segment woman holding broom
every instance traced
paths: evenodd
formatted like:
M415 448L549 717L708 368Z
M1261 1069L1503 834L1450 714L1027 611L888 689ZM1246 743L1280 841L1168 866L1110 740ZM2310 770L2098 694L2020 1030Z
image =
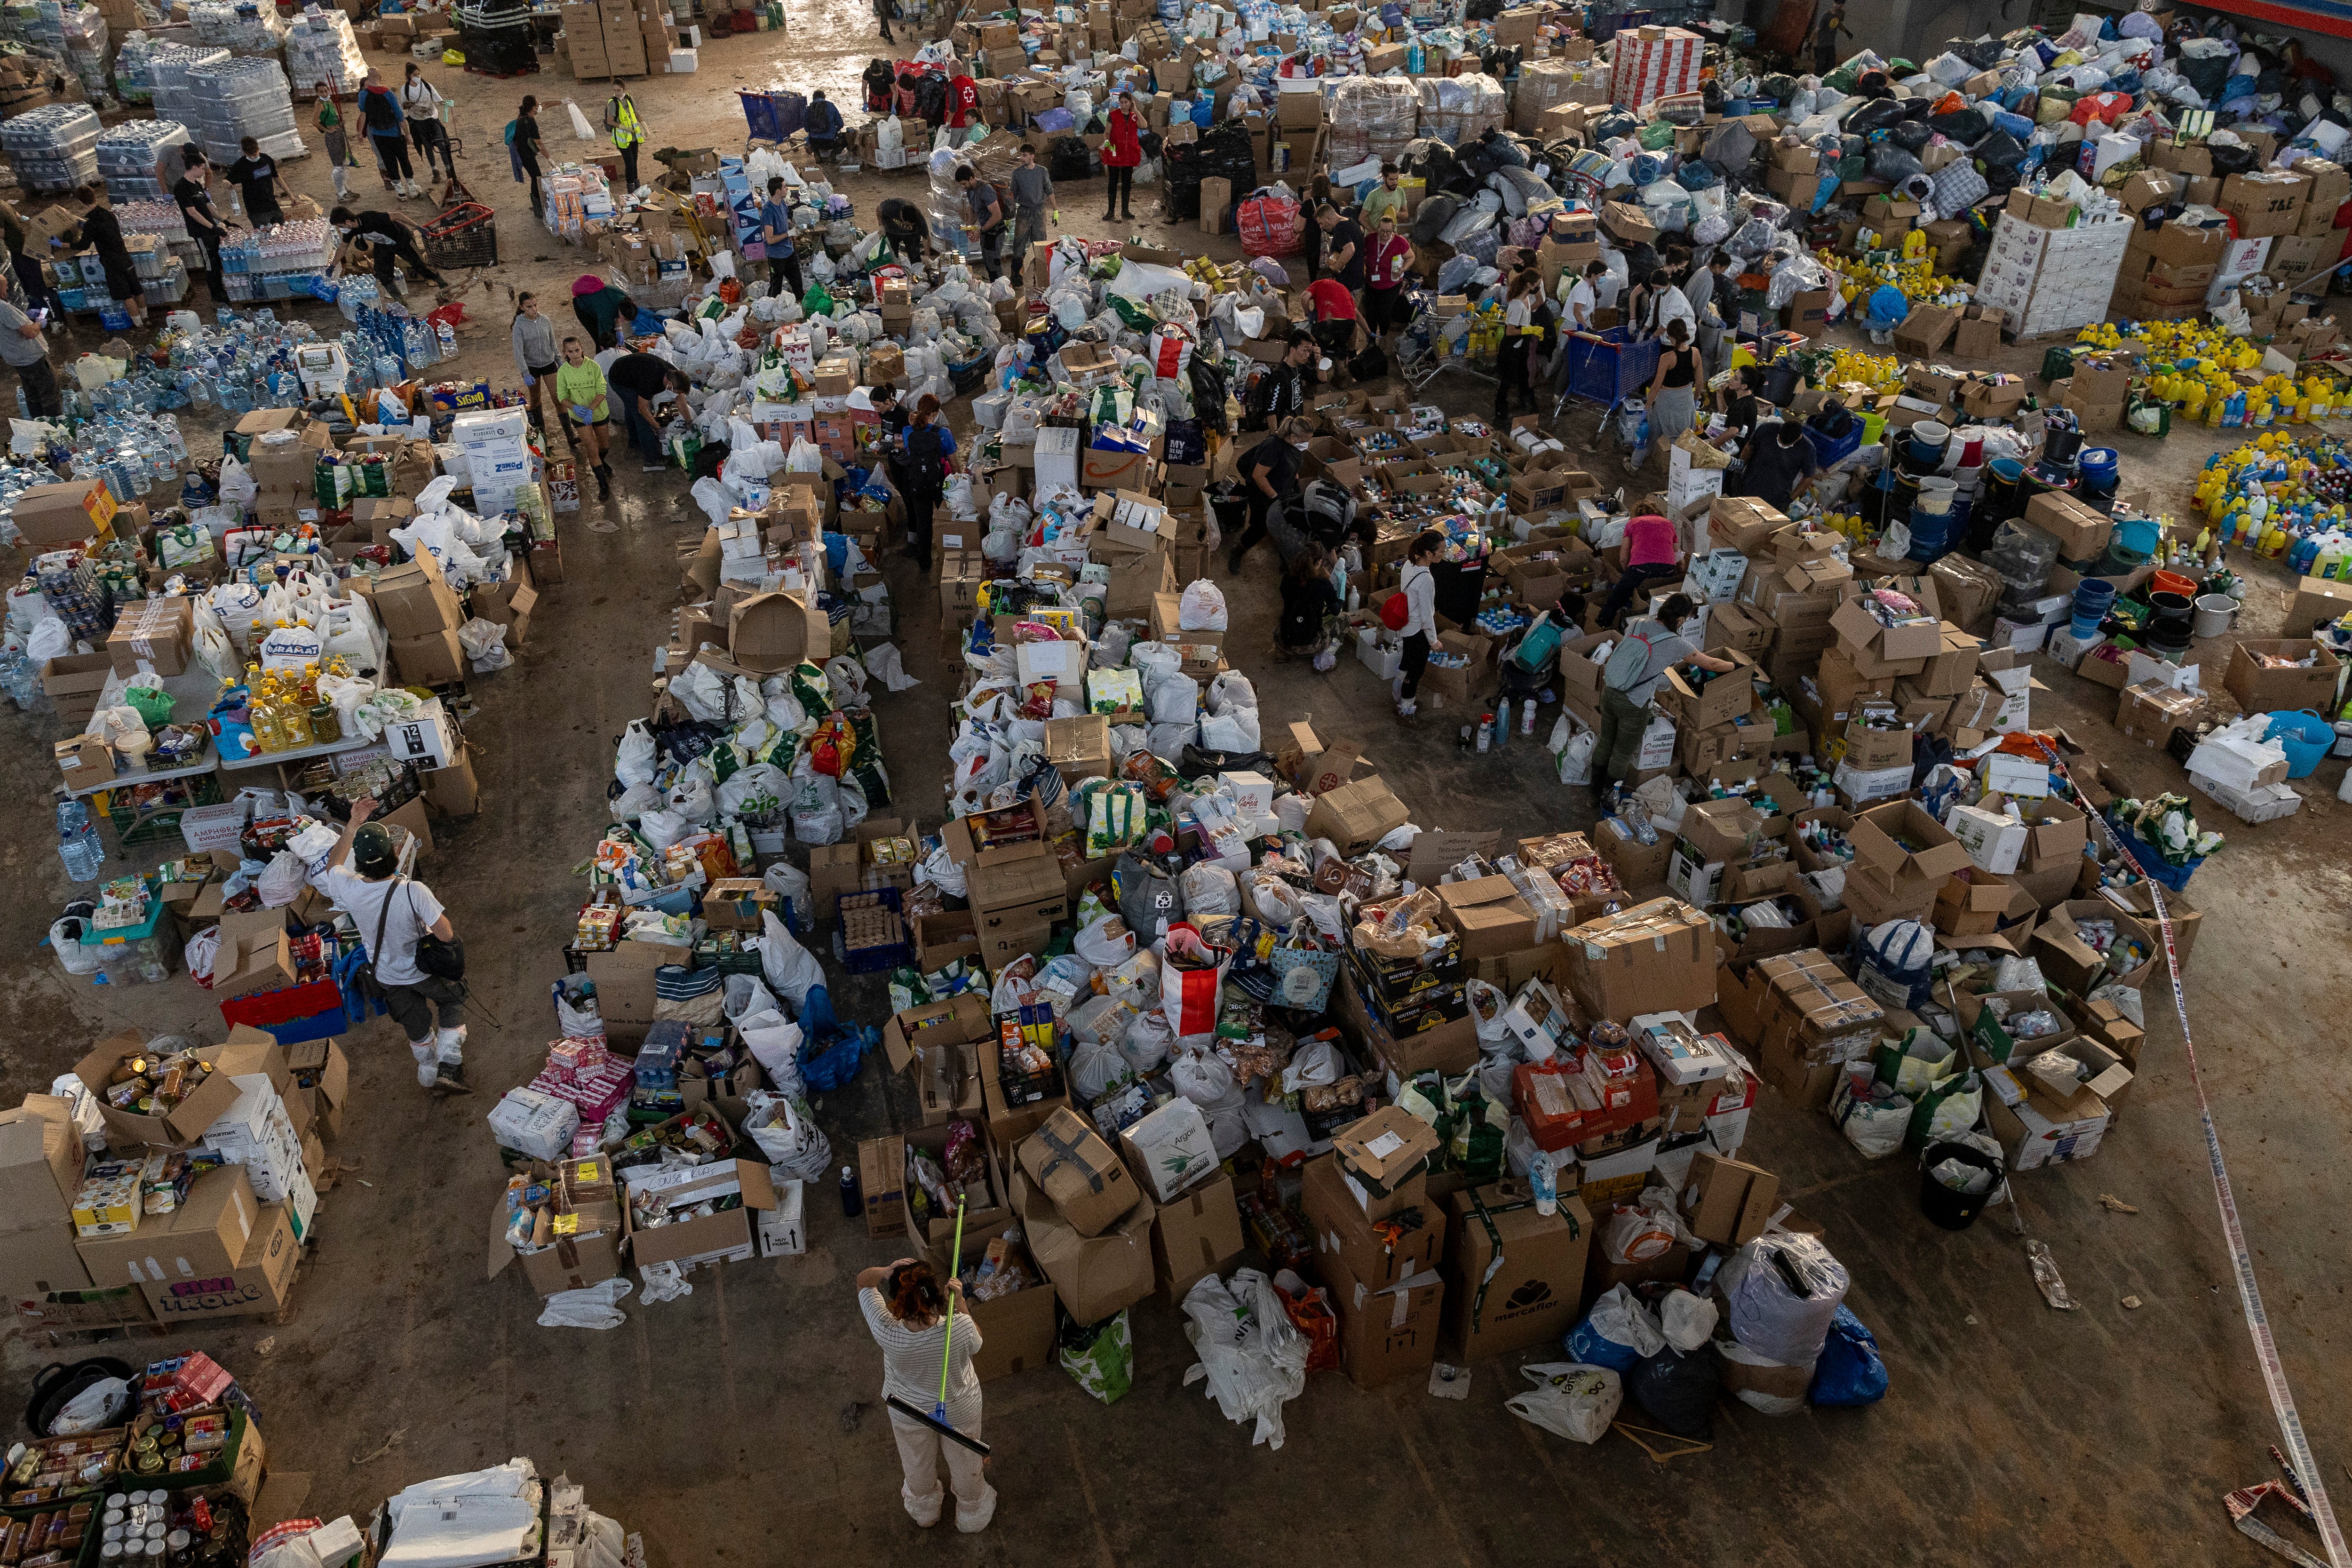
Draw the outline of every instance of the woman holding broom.
M890 1420L904 1469L901 1499L911 1519L926 1529L940 1521L944 1498L937 1468L943 1450L957 1503L956 1528L966 1533L982 1531L992 1521L997 1496L984 1476L982 1456L939 1433L935 1419L940 1415L960 1436L977 1440L982 1431L982 1390L971 1363L982 1340L973 1320L961 1309L961 1281L950 1276L943 1290L931 1267L910 1258L886 1267L867 1268L857 1277L860 1305L874 1338L884 1352L886 1399L935 1414L931 1424L891 1409Z

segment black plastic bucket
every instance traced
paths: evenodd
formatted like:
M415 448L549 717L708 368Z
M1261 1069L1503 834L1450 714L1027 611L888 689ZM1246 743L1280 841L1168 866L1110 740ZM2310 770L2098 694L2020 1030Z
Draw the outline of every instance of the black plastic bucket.
M1924 1214L1937 1226L1955 1232L1972 1226L1985 1206L2000 1193L2002 1184L2001 1162L1969 1144L1939 1141L1928 1146L1922 1158L1921 1206ZM1933 1169L1948 1158L1993 1173L1993 1183L1984 1193L1972 1194L1953 1191L1936 1179Z

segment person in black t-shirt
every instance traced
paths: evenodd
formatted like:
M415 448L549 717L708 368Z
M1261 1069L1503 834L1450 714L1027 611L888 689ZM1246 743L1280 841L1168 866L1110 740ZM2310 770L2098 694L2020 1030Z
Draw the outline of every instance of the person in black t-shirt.
M438 286L445 279L425 262L414 245L414 229L405 222L382 211L355 212L340 205L331 213L331 221L347 240L356 240L367 246L373 260L373 272L384 292L397 300L404 297L394 265L396 260L406 265L409 271Z
M1326 202L1319 209L1315 219L1325 233L1324 268L1352 293L1360 290L1365 286L1363 229L1353 218L1343 215L1336 205Z
M1291 332L1284 359L1262 375L1250 390L1245 403L1243 430L1249 432L1263 431L1288 417L1305 414L1307 398L1318 379L1317 364L1321 350L1309 330L1297 326Z
M1295 417L1285 420L1279 431L1269 436L1242 456L1238 469L1246 489L1249 521L1243 534L1228 550L1225 565L1229 575L1238 574L1243 556L1266 536L1268 513L1279 500L1298 493L1302 455L1312 435L1313 426L1307 419Z
M274 159L260 153L257 138L247 136L240 142L243 156L228 167L228 177L238 186L248 222L256 228L284 223L280 196L291 197Z
M683 399L693 384L687 374L657 355L639 353L625 354L606 367L606 381L623 407L631 437L635 441L646 473L658 473L666 469L659 424L653 412L654 403L667 391Z
M184 177L173 186L172 193L192 237L199 244L204 262L204 272L210 298L216 304L228 302L223 279L220 252L225 227L216 213L208 186L209 166L198 163L189 165Z
M1318 653L1329 641L1329 628L1343 607L1331 581L1332 552L1318 542L1309 541L1287 567L1281 583L1281 609L1277 626L1277 646L1286 655L1303 656Z

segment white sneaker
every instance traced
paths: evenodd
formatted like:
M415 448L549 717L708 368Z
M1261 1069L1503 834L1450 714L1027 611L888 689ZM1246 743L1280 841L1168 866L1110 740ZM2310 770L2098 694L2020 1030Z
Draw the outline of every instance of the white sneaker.
M410 1041L412 1054L416 1062L420 1086L430 1089L436 1084L438 1073L435 1042L429 1039L422 1042Z

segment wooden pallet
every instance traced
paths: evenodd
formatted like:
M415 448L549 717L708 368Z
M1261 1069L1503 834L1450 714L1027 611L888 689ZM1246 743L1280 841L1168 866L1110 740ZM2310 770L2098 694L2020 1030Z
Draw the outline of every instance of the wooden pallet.
M55 1328L39 1331L51 1346L100 1344L117 1340L160 1338L177 1331L179 1326L152 1321L103 1327L82 1329Z

